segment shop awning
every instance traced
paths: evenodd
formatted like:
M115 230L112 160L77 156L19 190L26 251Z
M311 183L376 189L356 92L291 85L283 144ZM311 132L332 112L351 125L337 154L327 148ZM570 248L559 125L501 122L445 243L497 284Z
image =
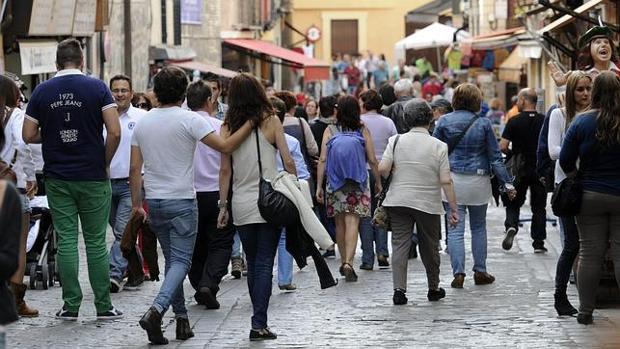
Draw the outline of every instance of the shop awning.
M537 32L541 35L550 31L556 30L575 20L575 17L568 14L563 15L563 16L547 25ZM573 11L578 14L582 14L603 2L603 0L591 0L581 5Z
M214 66L204 63L196 61L188 61L184 62L176 62L172 64L174 65L192 71L197 70L203 73L211 73L223 77L231 78L237 75L237 72L227 69Z
M330 67L328 63L317 59L311 58L297 52L281 47L269 42L259 40L247 39L225 39L224 43L232 46L281 59L287 62L296 68L304 69L304 77L305 81L328 80L330 73Z
M156 61L164 60L177 61L184 61L194 59L197 55L195 51L189 47L173 46L159 45L161 46L149 46L149 59Z
M465 44L471 44L473 50L478 50L493 49L517 45L520 40L528 36L524 27L518 27L506 30L482 34L464 41Z
M515 48L504 62L500 65L499 70L499 81L505 81L519 83L520 81L520 75L523 65L527 64L528 58L526 58L523 50L521 46L516 46Z

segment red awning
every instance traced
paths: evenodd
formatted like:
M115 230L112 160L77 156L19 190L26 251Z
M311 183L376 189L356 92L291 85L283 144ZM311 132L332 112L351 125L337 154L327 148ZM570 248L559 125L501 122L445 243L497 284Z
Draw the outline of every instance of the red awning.
M259 40L245 39L225 39L224 43L237 47L267 55L279 58L293 64L299 68L304 69L304 75L305 81L325 80L329 80L329 71L330 67L328 63L317 59L311 58L291 50L281 47L269 42Z
M193 61L187 61L183 62L176 62L170 63L175 66L194 71L195 69L204 73L212 73L216 75L224 77L231 78L237 75L237 73L231 70L213 66L201 62Z

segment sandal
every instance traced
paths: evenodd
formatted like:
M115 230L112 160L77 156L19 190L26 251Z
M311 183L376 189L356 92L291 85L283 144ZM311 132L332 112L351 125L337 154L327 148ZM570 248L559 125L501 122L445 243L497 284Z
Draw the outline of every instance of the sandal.
M350 263L344 263L341 267L346 282L356 282L358 278L358 277Z

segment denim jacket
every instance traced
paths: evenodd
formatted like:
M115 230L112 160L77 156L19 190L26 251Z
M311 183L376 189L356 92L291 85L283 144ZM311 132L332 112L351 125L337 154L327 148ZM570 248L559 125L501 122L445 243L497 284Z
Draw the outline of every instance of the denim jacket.
M472 125L451 154L449 156L451 171L455 173L485 175L495 174L501 184L512 183L512 179L505 167L493 129L491 121L485 117L481 117L472 124ZM446 143L458 136L467 126L475 114L465 110L457 110L453 112L445 115L439 119L436 125L433 136Z

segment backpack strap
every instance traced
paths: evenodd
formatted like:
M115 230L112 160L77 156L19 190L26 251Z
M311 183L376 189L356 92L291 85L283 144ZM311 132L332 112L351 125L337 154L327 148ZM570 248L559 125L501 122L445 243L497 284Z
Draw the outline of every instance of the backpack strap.
M471 127L477 120L479 117L478 115L474 115L474 116L470 121L464 130L454 138L453 138L452 142L448 142L448 155L450 155L455 149L462 140L468 131Z
M261 177L262 177L262 166L261 157L259 140L258 127L254 129L256 138L257 153L258 157L259 172Z

